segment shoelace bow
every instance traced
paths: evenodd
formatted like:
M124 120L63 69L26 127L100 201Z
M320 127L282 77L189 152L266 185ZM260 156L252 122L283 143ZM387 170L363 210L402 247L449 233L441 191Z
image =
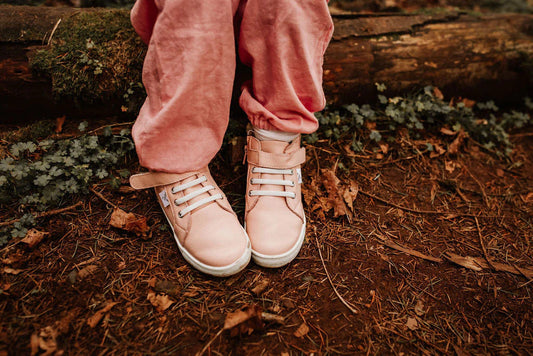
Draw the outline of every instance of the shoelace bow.
M191 211L199 207L219 199L223 199L223 195L219 193L199 200L183 209L178 212L178 216L181 218ZM174 202L177 207L189 201L194 198L216 188L212 185L207 185L188 194L180 198L175 199ZM201 177L186 183L172 187L171 192L174 194L193 187L207 181L207 177L203 176Z
M296 182L290 180L274 179L264 179L252 178L250 182L251 185L270 185L287 186L294 187ZM250 190L249 195L252 196L267 196L284 197L288 197L293 199L297 198L295 192L281 191L255 190ZM292 175L294 170L290 169L279 169L256 167L252 167L252 173L260 173L278 175Z

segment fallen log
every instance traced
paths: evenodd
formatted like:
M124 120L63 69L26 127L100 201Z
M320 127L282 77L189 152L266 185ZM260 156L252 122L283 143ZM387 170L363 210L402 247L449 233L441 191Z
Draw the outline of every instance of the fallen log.
M422 15L402 15L358 17L348 16L337 18L335 22L336 28L333 39L326 53L324 81L329 100L336 103L370 100L376 93L373 83L386 83L389 90L394 93L400 93L428 84L439 87L445 94L465 96L480 100L494 99L500 101L513 101L525 95L531 90L533 82L533 16L515 14L475 16L463 14L443 14L438 16Z
M325 56L324 69L324 88L330 104L374 101L376 97L375 83L387 84L387 95L403 94L427 85L437 86L448 96L459 95L478 100L494 99L500 102L511 102L519 100L533 88L533 15L507 14L475 16L463 13L454 12L438 14L348 14L334 15L335 34ZM0 6L0 109L3 121L20 120L27 116L69 114L79 113L108 115L125 110L123 99L126 89L108 84L120 80L127 81L132 78L118 78L103 65L104 76L94 74L78 63L61 62L60 70L47 72L57 61L47 67L35 59L38 48L53 52L62 43L91 38L91 33L78 33L72 37L77 25L87 32L87 22L98 21L106 14L112 13L120 17L126 32L121 34L122 38L134 38L135 34L128 26L128 12L115 10ZM63 87L58 89L58 83L68 83L72 87L86 85L94 90L88 92L95 96L87 101L87 94L70 93ZM120 49L124 58L141 56L144 50L138 41L131 40L132 47ZM138 78L141 70L142 58L124 75ZM80 74L65 79L61 77L66 70L76 67ZM49 57L55 60L71 54L58 52ZM77 20L83 16L86 25L78 25ZM135 113L137 106L130 105L126 108ZM41 68L39 76L31 67ZM80 78L93 83L77 83ZM107 41L116 45L116 37ZM84 41L79 48L86 50ZM114 66L121 59L114 58ZM142 101L142 94L136 100Z

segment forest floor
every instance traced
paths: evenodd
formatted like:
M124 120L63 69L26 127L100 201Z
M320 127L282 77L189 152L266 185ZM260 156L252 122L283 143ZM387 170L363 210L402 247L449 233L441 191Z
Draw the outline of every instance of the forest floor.
M152 191L132 191L124 178L121 190L113 190L104 182L93 187L95 193L79 197L80 205L74 209L39 220L40 228L50 234L35 247L12 243L0 249L0 355L55 354L193 354L202 352L206 355L393 354L533 354L533 133L525 131L511 135L515 148L509 159L501 159L466 139L457 154L424 152L425 144L403 137L378 151L351 152L342 145L321 141L307 147L308 160L303 170L308 222L306 241L297 259L282 269L264 269L252 263L240 274L226 279L206 276L190 267L180 255ZM242 218L246 176L242 163L232 167L228 148L219 154L210 169L238 213ZM109 226L114 206L147 218L150 231L145 237ZM224 330L225 320L239 321L237 311L247 307L248 314L238 326ZM1 212L1 221L11 218L16 211ZM133 173L140 169L136 162L129 163ZM346 163L340 169L339 158Z

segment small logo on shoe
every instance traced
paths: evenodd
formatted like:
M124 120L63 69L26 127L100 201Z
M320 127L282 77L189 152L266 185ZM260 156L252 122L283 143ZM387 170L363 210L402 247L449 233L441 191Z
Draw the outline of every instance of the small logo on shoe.
M303 183L302 175L301 170L300 168L297 168L296 171L298 179L298 183L301 184Z
M169 202L167 194L165 190L164 190L159 193L159 195L160 197L164 207L168 207L170 204L170 200Z

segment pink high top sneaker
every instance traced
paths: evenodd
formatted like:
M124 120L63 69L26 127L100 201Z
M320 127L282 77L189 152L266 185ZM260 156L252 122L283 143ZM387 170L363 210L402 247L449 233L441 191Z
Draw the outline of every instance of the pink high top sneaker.
M275 268L286 265L296 257L302 245L305 235L306 222L301 197L301 166L305 161L305 149L300 147L300 137L290 143L281 141L261 141L252 136L248 136L246 150L248 166L245 221L245 227L252 244L252 258L259 266Z
M154 172L138 174L130 177L130 183L133 188L138 189L154 188L159 202L171 227L179 249L187 262L200 271L207 274L219 277L229 276L237 273L246 267L250 260L251 254L250 242L246 233L240 224L227 199L215 182L207 167L198 171L181 174Z

